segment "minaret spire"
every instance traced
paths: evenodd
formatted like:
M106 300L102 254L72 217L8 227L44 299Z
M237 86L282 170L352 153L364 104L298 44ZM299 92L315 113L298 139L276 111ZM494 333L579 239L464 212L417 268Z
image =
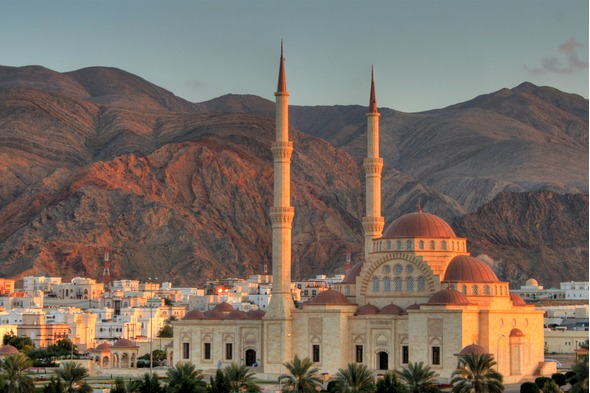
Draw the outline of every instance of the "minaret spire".
M285 70L284 64L283 47L283 43L281 39L281 54L279 72L277 91L277 92L282 93L286 93L287 91L286 85Z
M365 240L365 260L367 260L372 250L373 240L381 237L384 225L384 219L381 215L381 173L383 165L383 161L379 154L379 120L380 114L377 109L373 67L371 73L371 84L369 108L369 113L367 113L367 156L363 161L363 166L365 171L366 189L366 211L363 220L363 224Z

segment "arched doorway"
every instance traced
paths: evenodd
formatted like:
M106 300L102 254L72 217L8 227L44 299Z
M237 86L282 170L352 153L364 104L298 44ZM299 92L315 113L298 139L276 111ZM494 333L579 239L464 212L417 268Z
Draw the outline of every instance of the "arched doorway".
M378 368L380 370L387 370L388 368L388 353L383 351L377 354L377 358Z
M254 365L255 362L256 364L256 351L252 349L248 349L245 353L245 358L246 366L250 367Z

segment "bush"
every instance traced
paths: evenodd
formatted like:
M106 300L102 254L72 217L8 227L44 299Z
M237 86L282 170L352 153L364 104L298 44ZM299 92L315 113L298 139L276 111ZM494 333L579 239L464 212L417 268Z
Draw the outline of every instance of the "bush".
M561 373L554 373L551 377L551 378L559 387L563 386L567 384L567 380L566 375L565 375Z
M544 384L541 390L544 392L542 393L561 393L561 391L559 387L556 382L550 379L549 381Z
M540 390L536 383L530 382L524 382L520 387L520 393L540 393Z
M538 377L535 379L535 383L539 389L542 389L545 384L546 383L550 381L551 381L551 379L547 377Z

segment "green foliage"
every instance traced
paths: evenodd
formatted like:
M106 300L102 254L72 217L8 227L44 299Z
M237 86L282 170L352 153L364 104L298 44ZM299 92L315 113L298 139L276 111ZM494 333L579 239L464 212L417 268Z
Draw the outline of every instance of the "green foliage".
M230 393L230 385L228 380L222 370L218 369L216 371L215 378L210 377L210 385L208 389L208 393Z
M150 373L145 373L142 381L139 381L137 393L163 393L166 391L162 386L159 381L158 375L154 373L155 374L150 375Z
M541 389L543 392L544 393L561 393L560 389L556 382L551 379L549 379L549 381L545 383Z
M551 378L559 387L563 386L567 384L567 376L561 373L554 373L551 377Z
M397 379L396 374L390 372L386 372L383 376L377 380L375 393L407 393L407 387Z
M245 391L248 392L260 392L261 390L260 386L256 382L256 378L255 373L251 371L250 367L243 365L238 366L236 363L233 363L223 369L223 373L229 383L230 391L235 392Z
M157 337L165 338L169 338L173 337L173 328L171 324L165 324L159 331L158 330Z
M163 365L165 360L166 360L166 351L164 350L156 349L152 351L152 355L153 365L155 366L159 366ZM137 358L141 360L146 360L149 367L150 356L149 352Z
M65 387L63 383L59 377L51 377L50 381L49 382L43 389L43 393L61 393L64 391Z
M114 381L114 383L110 390L110 393L128 393L125 383L124 379L120 377L116 377Z
M570 391L570 393L588 393L589 391L588 377L589 371L589 358L587 354L585 357L572 368L572 370L576 375L570 378L570 383L574 382Z
M2 363L2 370L0 373L0 392L15 393L34 393L34 384L31 378L26 375L26 369L31 366L32 362L25 356L21 354L17 355L12 355L5 358Z
M201 370L197 370L194 364L190 363L178 363L173 367L168 369L166 374L170 382L166 391L169 393L206 393L206 384L203 380L203 375Z
M76 346L69 338L65 338L59 340L54 344L47 348L55 357L62 358L66 358L72 356L70 355L76 356L80 356Z
M34 344L30 338L26 336L18 336L14 335L11 331L10 333L6 333L3 337L3 345L9 344L13 346L20 351L25 352L33 348L34 348Z
M537 377L535 380L535 384L540 388L538 389L542 389L542 388L545 384L546 383L550 381L551 379L547 377Z
M520 393L540 393L540 390L536 383L532 382L526 382L520 385Z
M482 392L491 393L500 393L504 391L503 376L494 369L496 363L492 355L486 354L467 354L460 358L458 368L452 374L451 384L453 385L452 393L478 393Z
M435 380L438 376L438 374L432 370L431 370L429 366L424 366L423 362L414 363L410 362L406 368L404 368L400 371L396 371L398 378L404 383L411 393L432 393L440 391L435 384Z
M51 367L55 365L53 361L54 354L47 348L34 348L26 352L26 354L32 361L34 367Z
M287 392L295 391L298 393L316 393L316 387L321 386L322 380L318 374L319 369L313 366L312 361L308 358L301 359L296 355L292 362L283 363L289 373L279 376L279 381L283 384L282 391Z
M349 363L346 369L339 369L336 375L335 380L337 381L338 391L341 393L373 393L375 389L372 372L363 364L353 363Z
M88 369L78 363L74 362L66 362L62 364L63 368L60 368L55 371L56 375L64 382L65 386L65 393L80 393L87 392L88 390L87 384L82 380L89 376Z

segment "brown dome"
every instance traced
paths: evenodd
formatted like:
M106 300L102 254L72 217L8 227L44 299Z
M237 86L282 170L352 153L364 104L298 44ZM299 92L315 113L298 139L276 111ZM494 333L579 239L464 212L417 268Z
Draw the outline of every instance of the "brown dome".
M1 347L0 348L0 355L6 356L7 355L18 355L19 353L18 349L15 347L9 344L7 344Z
M183 318L181 319L184 320L195 320L204 319L205 317L204 313L201 312L197 310L192 310L188 312L187 312Z
M435 215L419 211L417 212L409 213L402 216L393 221L386 229L383 236L385 238L400 238L413 237L436 238L455 238L456 236L451 227L441 218Z
M228 314L227 319L247 319L249 318L247 313L243 311L239 310L234 310Z
M483 347L477 344L472 344L463 348L459 353L455 354L455 356L463 356L469 354L477 354L481 355L486 354L490 354Z
M400 315L404 313L404 310L400 307L392 303L380 309L380 314L389 315Z
M418 310L420 309L420 305L416 303L413 303L415 304L409 306L405 309L406 313L408 310Z
M356 279L360 273L361 270L364 263L360 262L353 266L349 272L345 277L341 284L354 284L356 283Z
M374 315L379 313L379 308L371 304L366 304L358 308L355 315Z
M512 337L521 337L525 336L523 332L519 329L517 328L513 328L515 329L512 329L509 336Z
M332 289L327 289L329 290L319 292L310 302L309 304L316 305L331 305L346 304L350 304L347 298L341 293Z
M95 348L89 351L94 352L110 352L110 344L104 342L100 344Z
M231 312L235 310L235 309L233 306L226 302L222 302L218 304L211 310L213 310L223 312Z
M447 267L443 281L445 282L450 281L486 282L497 282L499 281L496 275L490 267L484 262L476 258L470 256L460 255L453 258Z
M512 302L514 307L515 306L524 306L528 305L526 303L518 294L510 292L510 299Z
M138 346L132 341L128 339L122 338L120 338L115 342L111 348L137 348Z
M247 312L249 319L262 319L265 315L266 314L265 311L258 309L256 310L251 310Z
M533 278L529 278L531 279L527 280L525 285L528 286L539 286L538 281L535 279Z
M225 318L225 316L223 312L214 309L205 312L204 315L206 319L220 319L220 320Z
M433 294L428 301L427 304L437 305L452 304L457 304L461 305L470 304L467 298L464 294L449 287Z

